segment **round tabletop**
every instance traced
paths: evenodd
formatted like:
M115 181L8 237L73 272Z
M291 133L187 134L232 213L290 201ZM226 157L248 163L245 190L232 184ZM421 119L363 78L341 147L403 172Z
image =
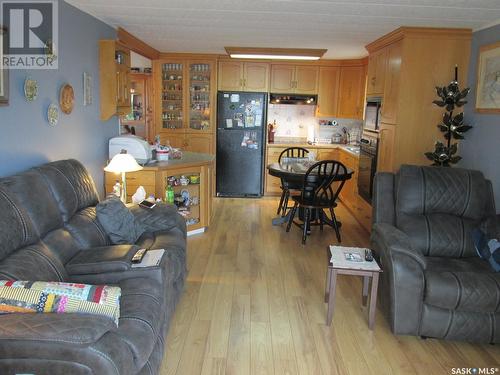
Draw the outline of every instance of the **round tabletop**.
M270 175L276 177L281 178L287 181L298 181L302 182L307 171L315 162L294 162L290 163L273 163L268 165L267 168ZM338 174L335 180L340 181L348 180L352 177L353 171L347 167L347 173L343 174Z

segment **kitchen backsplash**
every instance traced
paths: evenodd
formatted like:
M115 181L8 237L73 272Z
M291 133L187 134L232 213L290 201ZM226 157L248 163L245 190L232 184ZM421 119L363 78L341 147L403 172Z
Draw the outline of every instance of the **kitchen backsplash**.
M305 139L313 137L324 138L330 138L336 133L342 133L342 128L346 127L348 132L351 132L358 141L362 126L362 121L349 119L327 118L319 118L315 117L315 113L316 107L308 105L297 105L269 104L267 117L269 124L276 120L277 128L275 134L275 139L284 139L289 140L295 138L301 138ZM337 126L325 125L319 125L320 121L332 122L335 121L339 124Z

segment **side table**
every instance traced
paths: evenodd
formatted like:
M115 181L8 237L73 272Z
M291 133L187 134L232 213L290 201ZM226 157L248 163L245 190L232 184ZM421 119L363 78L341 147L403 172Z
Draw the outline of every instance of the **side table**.
M373 330L375 319L376 306L379 276L382 271L375 259L371 262L364 261L364 249L339 246L328 246L327 251L328 265L326 277L325 298L325 302L328 303L326 324L330 326L332 321L334 309L335 301L336 283L338 274L358 276L363 276L362 302L365 307L367 303L369 284L371 278L371 285L368 320L369 329ZM358 262L345 259L347 253L354 254L359 254L363 260Z

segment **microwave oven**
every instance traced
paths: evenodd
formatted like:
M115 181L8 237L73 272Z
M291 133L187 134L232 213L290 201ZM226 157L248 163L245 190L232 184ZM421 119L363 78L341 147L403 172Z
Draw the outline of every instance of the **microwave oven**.
M380 111L381 113L382 97L368 97L366 102L365 113L364 130L375 131L379 131L379 124L381 120L381 116Z

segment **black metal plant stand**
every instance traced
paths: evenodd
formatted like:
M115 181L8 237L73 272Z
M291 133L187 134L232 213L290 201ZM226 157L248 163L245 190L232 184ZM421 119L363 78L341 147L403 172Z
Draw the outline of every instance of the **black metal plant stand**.
M440 107L445 107L447 112L443 115L443 119L441 123L436 126L443 132L446 143L436 141L434 152L426 152L425 156L432 161L434 166L449 166L458 163L462 158L457 154L458 148L458 142L452 143L452 139L459 140L464 139L463 134L473 127L465 124L464 123L464 112L454 115L454 110L461 107L468 102L464 100L471 88L460 90L458 82L458 67L455 65L455 78L448 86L442 87L436 87L437 94L441 100L434 100L433 103Z

